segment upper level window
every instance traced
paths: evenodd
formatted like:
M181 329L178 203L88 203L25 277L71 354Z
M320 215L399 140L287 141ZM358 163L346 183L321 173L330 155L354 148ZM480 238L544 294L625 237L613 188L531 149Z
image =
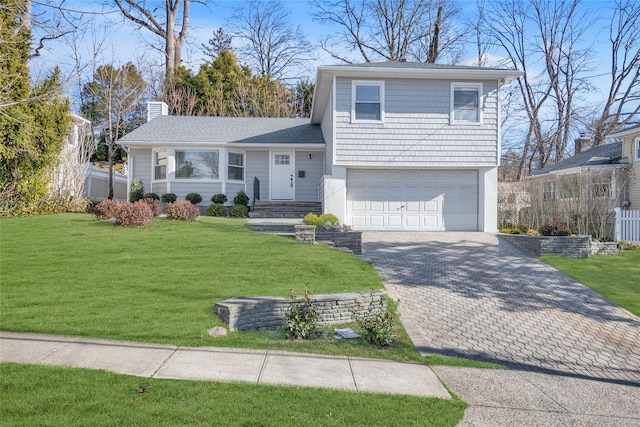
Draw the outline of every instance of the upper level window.
M352 84L352 96L353 100L352 113L353 121L383 121L384 109L384 82L376 82L354 81Z
M228 180L237 180L244 181L244 154L238 153L228 152Z
M176 170L175 173L176 178L197 179L218 179L219 175L219 153L217 150L207 151L175 151Z
M451 87L451 123L481 123L481 104L482 84L453 83Z
M167 155L166 151L153 151L153 164L154 170L153 168L154 173L153 180L162 180L166 179Z
M640 160L640 138L636 138L635 141L635 158L636 160Z

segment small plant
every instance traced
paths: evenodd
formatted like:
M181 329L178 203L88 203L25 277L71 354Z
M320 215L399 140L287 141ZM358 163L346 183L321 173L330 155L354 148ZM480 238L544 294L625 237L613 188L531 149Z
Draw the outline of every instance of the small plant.
M334 214L328 213L324 213L318 216L314 213L309 213L303 218L303 222L308 225L314 225L317 227L323 227L328 224L332 226L336 224L339 220Z
M388 309L384 307L384 301L380 298L378 310L374 310L374 304L373 297L369 307L368 313L362 317L354 316L362 337L371 344L381 347L386 347L392 345L395 339L395 334L396 316Z
M133 179L131 183L131 186L129 196L129 201L131 202L135 202L144 198L144 186L141 180L139 179Z
M307 339L312 338L316 330L315 322L317 317L317 312L309 297L309 293L308 286L305 285L304 297L297 297L293 289L290 290L291 299L292 299L289 309L286 315L287 329L285 335L287 339Z
M200 194L196 193L190 193L185 196L185 199L195 205L201 202L202 201L202 197Z
M230 207L229 212L230 216L233 217L243 217L241 218L247 217L248 213L248 209L247 206L240 204L235 204L234 206Z
M521 230L518 228L502 228L500 231L501 233L506 234L521 234Z
M566 224L567 223L556 221L549 224L546 224L539 228L540 235L545 236L569 236L571 233Z
M161 197L162 202L168 203L172 203L176 201L177 200L177 196L173 193L163 193Z
M538 236L541 234L536 230L534 229L527 229L526 232L527 235Z
M179 200L174 202L167 205L167 219L173 219L187 221L196 221L200 213L199 209L190 202L186 200Z
M95 217L99 220L115 220L119 207L119 201L115 200L105 200L101 202L94 206L93 211Z
M211 201L215 204L224 204L227 200L227 196L224 194L216 194L212 196Z
M215 203L210 205L207 209L207 215L209 216L222 217L226 216L226 210L225 206L221 203Z
M234 204L237 205L242 205L246 207L247 207L250 199L244 191L239 191L234 198Z
M153 192L149 192L151 193L145 193L143 198L145 199L149 199L160 200L160 198L158 194Z

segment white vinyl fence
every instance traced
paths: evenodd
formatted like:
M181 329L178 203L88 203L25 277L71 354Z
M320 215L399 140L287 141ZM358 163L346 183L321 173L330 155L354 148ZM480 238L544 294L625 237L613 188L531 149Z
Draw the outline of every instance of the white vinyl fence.
M92 165L90 165L87 170L84 190L85 192L85 197L91 200L98 201L105 200L108 196L109 191L108 170L100 169ZM127 201L127 177L114 171L113 178L113 186L114 192L113 199Z
M636 244L640 244L640 210L623 210L620 208L616 208L616 215L615 236L617 241L627 241Z

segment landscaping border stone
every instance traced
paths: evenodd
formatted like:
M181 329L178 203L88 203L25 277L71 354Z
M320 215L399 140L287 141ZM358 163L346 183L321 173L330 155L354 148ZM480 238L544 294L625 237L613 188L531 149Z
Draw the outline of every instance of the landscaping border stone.
M230 331L243 331L255 329L273 329L286 327L286 315L292 303L291 299L275 297L248 297L230 299L215 304L214 310L228 326ZM322 326L344 324L353 321L354 315L361 317L370 313L379 313L386 310L386 293L382 290L376 290L367 292L353 293L308 295L317 312L317 325Z
M587 235L569 236L537 236L522 234L501 234L497 236L507 241L536 256L548 255L572 258L587 258L592 252L591 246L592 242L592 237Z

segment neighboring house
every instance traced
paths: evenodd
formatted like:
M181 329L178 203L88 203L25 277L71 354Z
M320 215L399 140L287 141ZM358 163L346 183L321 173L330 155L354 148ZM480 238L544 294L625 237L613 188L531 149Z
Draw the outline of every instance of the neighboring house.
M629 165L628 190L625 201L628 201L622 206L635 210L640 210L640 126L637 126L609 135L610 138L621 139L622 148L622 157L625 158Z
M129 152L129 179L141 179L147 192L172 192L183 198L188 192L198 192L206 201L215 193L225 193L230 200L240 190L246 191L250 198L265 201L322 201L323 211L334 213L345 223L361 230L470 230L493 232L497 230L497 170L500 153L500 111L498 89L522 73L512 70L397 62L372 64L321 66L317 72L311 119L242 118L166 116L166 105L151 102L148 122L119 140ZM254 179L259 181L259 194L254 193Z

